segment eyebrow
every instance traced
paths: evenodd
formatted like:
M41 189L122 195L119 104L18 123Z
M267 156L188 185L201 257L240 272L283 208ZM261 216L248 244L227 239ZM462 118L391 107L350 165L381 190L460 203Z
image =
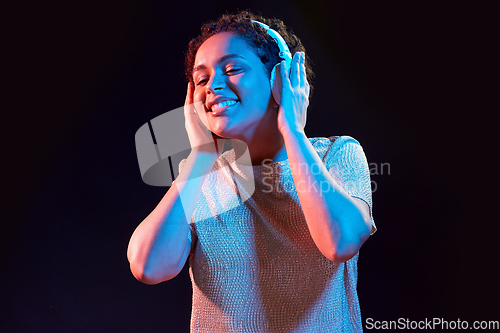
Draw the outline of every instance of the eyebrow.
M238 58L245 59L244 57L237 54L228 54L224 56L223 56L219 59L218 59L217 63L220 63L230 59ZM201 64L199 65L194 67L193 70L193 74L197 71L208 68L203 64Z

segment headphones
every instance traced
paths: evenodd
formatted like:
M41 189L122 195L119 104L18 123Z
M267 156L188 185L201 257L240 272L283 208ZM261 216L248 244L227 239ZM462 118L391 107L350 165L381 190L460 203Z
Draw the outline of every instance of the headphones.
M285 41L280 34L276 31L272 29L267 25L263 23L258 21L252 20L253 23L256 23L266 30L267 33L274 39L278 46L280 51L279 53L279 57L285 60L286 66L288 70L288 74L290 74L291 65L292 57L291 53ZM276 76L276 67L280 64L276 64L271 73L270 81L271 89L273 97L277 104L280 104L281 98L281 93L282 87L281 76Z

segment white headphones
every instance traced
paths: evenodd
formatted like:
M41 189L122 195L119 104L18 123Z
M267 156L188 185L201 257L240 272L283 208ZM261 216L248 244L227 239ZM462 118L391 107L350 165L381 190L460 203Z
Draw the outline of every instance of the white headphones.
M276 31L272 29L267 25L263 23L258 21L252 20L252 22L258 24L265 29L268 34L275 40L280 50L279 55L281 58L285 60L286 66L288 70L288 75L290 72L292 57L291 53L285 41L280 34ZM282 88L281 77L279 76L276 77L276 68L277 64L273 69L271 73L270 82L273 97L276 103L280 104L281 98L281 92Z

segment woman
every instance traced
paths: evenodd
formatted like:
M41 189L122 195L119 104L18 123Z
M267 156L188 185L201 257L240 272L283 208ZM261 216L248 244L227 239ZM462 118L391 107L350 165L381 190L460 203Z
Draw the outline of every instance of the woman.
M365 156L358 142L349 137L340 137L333 141L325 138L307 139L304 130L310 87L308 80L312 75L300 40L277 19L268 20L245 11L234 15L226 15L202 28L202 34L191 42L186 57L186 73L189 80L185 105L186 126L192 150L188 158L181 163L179 176L155 209L136 229L130 240L128 255L132 272L137 279L150 285L171 279L179 273L189 257L191 279L193 287L192 332L315 332L362 331L361 320L356 290L358 250L375 230L371 213L371 194L369 172ZM279 45L272 30L266 30L265 23L280 34L293 56L288 66L279 56L287 57L286 45ZM220 154L222 138L230 140L234 148ZM278 94L271 93L271 85L278 87ZM241 157L246 151L249 159L246 163ZM269 82L275 67L275 79Z

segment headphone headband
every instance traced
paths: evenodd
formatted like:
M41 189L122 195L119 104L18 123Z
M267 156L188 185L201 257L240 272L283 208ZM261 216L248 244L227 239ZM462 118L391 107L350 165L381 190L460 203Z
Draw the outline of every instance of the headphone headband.
M254 20L251 21L254 23L256 23L266 30L266 31L276 42L278 46L280 51L279 56L286 61L286 64L288 68L290 68L292 57L291 53L285 41L281 35L276 31L272 29L267 25L261 22Z

